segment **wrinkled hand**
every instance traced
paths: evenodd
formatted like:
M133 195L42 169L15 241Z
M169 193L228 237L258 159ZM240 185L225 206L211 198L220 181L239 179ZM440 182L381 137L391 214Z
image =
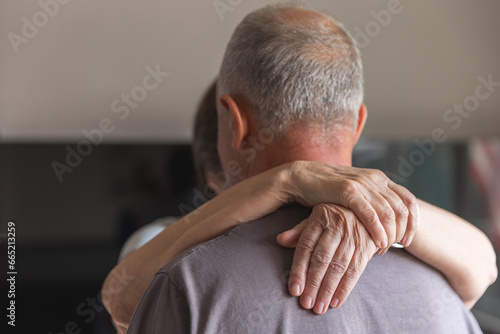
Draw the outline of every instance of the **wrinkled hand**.
M313 309L316 314L323 314L328 310L328 306L339 307L346 300L365 268L367 263L378 249L368 231L352 211L341 206L329 204L319 204L313 208L311 216L303 221L295 228L278 235L278 241L282 246L296 248L289 280L289 290L292 295L301 296L300 303L306 309Z
M418 208L415 196L405 188L395 183L379 170L358 168L334 165L319 162L297 161L290 164L290 174L289 195L292 200L309 207L323 203L337 204L351 210L364 225L380 250L379 254L383 253L395 242L399 242L406 247L410 245L418 225Z

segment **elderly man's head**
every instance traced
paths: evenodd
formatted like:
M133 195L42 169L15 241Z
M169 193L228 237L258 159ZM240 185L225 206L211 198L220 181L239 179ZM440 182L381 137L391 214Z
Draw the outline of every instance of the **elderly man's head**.
M240 180L274 166L296 158L306 160L326 160L304 154L304 150L342 155L334 162L350 165L350 153L367 117L363 103L363 78L360 54L353 39L340 24L328 15L304 7L275 5L250 13L237 27L228 45L219 74L217 101L219 125L218 148L223 168L227 170L231 161L235 161L242 169ZM257 147L256 157L250 161L240 153L252 146L249 138L258 138L259 132L264 130L273 134L275 139L263 148Z

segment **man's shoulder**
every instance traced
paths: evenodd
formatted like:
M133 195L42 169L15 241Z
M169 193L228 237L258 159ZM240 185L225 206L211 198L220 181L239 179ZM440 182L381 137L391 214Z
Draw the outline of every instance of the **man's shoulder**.
M213 274L222 271L229 267L238 268L243 263L259 261L263 265L268 260L268 256L272 253L285 253L293 256L293 250L280 247L277 243L276 236L280 233L294 226L309 215L311 209L296 205L282 208L262 218L239 225L220 236L197 245L183 252L161 268L157 274L166 274L172 279L182 282L187 278L194 279L202 279L196 274L205 275L209 272Z
M470 332L477 332L477 324L441 274L403 250L392 250L385 255L372 258L346 302L339 309L331 310L321 317L317 317L310 311L301 309L296 298L288 294L287 281L293 258L294 250L281 247L276 243L276 235L292 227L309 215L310 210L300 207L286 207L261 219L240 225L223 235L187 250L161 269L156 278L164 283L152 294L156 295L168 283L169 290L181 299L190 313L190 323L201 332L211 333L226 332L236 332L240 333L285 331L290 332L323 332L327 329L341 332L349 329L353 332L391 332L400 330L420 333L465 332L468 327Z

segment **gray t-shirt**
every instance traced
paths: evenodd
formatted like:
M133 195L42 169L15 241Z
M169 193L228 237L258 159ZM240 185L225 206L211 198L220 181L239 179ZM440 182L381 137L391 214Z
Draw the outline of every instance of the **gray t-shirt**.
M184 252L157 272L151 284L143 296L129 328L129 334L184 333L390 333L454 333L481 333L477 322L440 273L402 250L391 249L386 255L373 257L346 302L339 309L329 309L325 315L316 315L300 306L297 298L290 295L287 290L287 279L295 250L280 247L275 240L277 235L295 225L310 214L310 210L299 206L281 209L259 220L240 225L223 235Z

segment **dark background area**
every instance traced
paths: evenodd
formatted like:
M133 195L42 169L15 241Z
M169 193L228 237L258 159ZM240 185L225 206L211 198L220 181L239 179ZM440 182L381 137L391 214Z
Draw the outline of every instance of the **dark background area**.
M97 147L70 172L62 174L62 183L57 177L51 164L56 161L64 164L68 150L65 145L51 145L14 144L0 146L0 214L2 225L1 233L6 233L8 221L14 221L16 225L16 333L66 333L65 325L73 321L85 333L109 333L113 331L106 311L102 309L99 292L104 279L117 261L120 248L126 239L133 231L157 218L167 216L180 216L179 204L184 203L191 207L195 182L193 164L189 145L109 145ZM2 275L6 274L6 249L2 251ZM6 307L7 298L0 298ZM8 291L6 286L2 291L2 295ZM4 239L1 247L6 248Z
M52 166L54 161L64 163L68 150L66 145L36 144L0 144L0 233L5 234L8 221L16 222L16 333L69 333L72 322L84 333L114 333L108 314L102 307L99 292L105 277L116 263L121 246L128 235L141 226L163 216L180 216L179 203L194 207L195 181L189 145L180 144L166 145L104 145L97 147L70 172L63 174L62 183L57 177ZM418 197L460 215L489 234L486 212L477 188L468 171L467 142L440 144L434 153L408 177L402 183ZM386 172L397 174L397 157L416 149L412 142L363 141L357 146L354 157L354 165L360 167L378 168ZM497 284L490 288L474 309L478 320L499 308L500 292ZM5 239L3 235L2 242L2 275L6 274ZM2 289L2 295L8 290L5 285ZM1 298L4 310L6 298Z

